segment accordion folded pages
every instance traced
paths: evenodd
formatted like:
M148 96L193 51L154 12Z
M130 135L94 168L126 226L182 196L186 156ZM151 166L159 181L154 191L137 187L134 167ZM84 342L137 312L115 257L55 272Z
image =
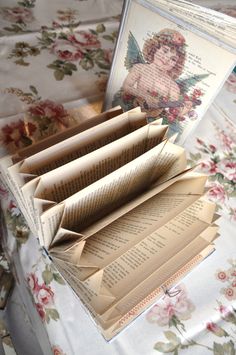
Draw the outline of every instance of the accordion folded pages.
M101 122L97 117L94 125L85 130L74 129L72 136L64 135L64 140L53 145L49 141L47 148L32 155L28 152L19 152L17 156L3 158L0 162L3 178L13 193L23 213L33 232L47 250L58 269L80 298L95 320L106 339L110 339L159 297L163 294L163 288L169 288L214 250L213 242L217 235L217 227L215 223L215 205L204 198L206 176L198 174L187 168L185 152L183 148L172 143L167 137L168 126L162 125L157 121L147 124L145 114L137 108L122 114L118 109L112 111L112 116Z

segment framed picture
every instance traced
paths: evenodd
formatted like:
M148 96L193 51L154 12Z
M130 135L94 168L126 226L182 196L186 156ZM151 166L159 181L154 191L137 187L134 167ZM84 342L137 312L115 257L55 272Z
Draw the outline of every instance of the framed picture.
M233 49L220 40L218 35L208 35L205 24L204 31L197 27L198 15L197 10L202 8L194 6L192 26L187 20L182 7L182 14L177 12L177 4L176 9L178 17L174 15L175 5L171 6L172 1L158 0L126 0L123 10L123 15L107 88L105 100L105 110L119 104L125 111L137 106L147 113L148 120L151 121L161 117L164 124L170 124L170 135L178 132L177 141L183 143L190 131L195 128L197 124L204 114L233 68L235 61L235 54ZM220 13L205 8L207 14L212 11L212 20ZM187 14L191 19L191 3L180 1L189 5ZM216 32L213 27L214 22L209 32ZM220 14L222 18L226 15Z

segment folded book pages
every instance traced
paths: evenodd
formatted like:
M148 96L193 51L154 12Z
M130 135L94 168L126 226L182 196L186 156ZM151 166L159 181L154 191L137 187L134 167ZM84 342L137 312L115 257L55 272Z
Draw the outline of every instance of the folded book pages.
M146 117L144 113L140 113L139 109L132 110L128 113L121 115L117 115L122 112L120 108L116 108L101 114L67 130L44 140L29 147L21 150L15 156L7 156L0 160L0 166L5 179L8 183L10 189L16 197L17 202L22 210L29 225L33 231L36 231L33 220L35 218L33 209L30 214L26 212L32 204L29 200L26 202L21 189L25 183L31 181L36 177L88 153L116 139L126 135L136 129L146 124ZM29 186L33 186L32 182ZM100 127L97 129L97 124Z
M134 319L198 263L214 250L214 240L217 235L215 205L204 198L206 176L194 172L188 168L184 149L167 139L168 127L159 121L147 123L146 116L138 107L125 113L115 110L107 121L94 120L96 125L85 130L73 132L71 137L66 134L63 141L52 145L48 143L47 148L30 155L30 151L18 152L17 156L3 158L0 162L3 177L16 198L27 221L42 245L46 248L57 268L74 290L95 320L105 338L109 340Z

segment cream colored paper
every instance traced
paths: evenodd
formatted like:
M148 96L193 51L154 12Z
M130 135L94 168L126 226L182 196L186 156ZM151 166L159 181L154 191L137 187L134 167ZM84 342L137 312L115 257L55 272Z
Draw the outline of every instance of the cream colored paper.
M55 222L55 213L53 212L54 206L43 213L40 217L44 235L48 237L48 245L50 245L52 240L55 242L63 237L62 229L76 233L84 233L83 230L97 220L101 219L110 212L114 210L130 200L146 189L156 180L157 181L160 176L163 183L166 175L166 181L182 172L186 166L186 160L183 148L174 145L168 142L163 142L117 170L88 186L82 190L68 198L61 203L61 207L57 207L57 211L61 210L56 217L56 223L52 223L52 218ZM170 169L173 174L169 174Z
M127 324L149 304L162 294L163 290L171 285L214 249L213 242L217 234L217 227L214 223L215 217L215 205L203 197L206 176L195 173L191 169L187 169L184 149L165 139L167 127L154 122L128 132L117 137L112 134L114 141L96 149L96 142L93 151L49 172L39 176L33 175L35 167L42 166L47 150L21 162L12 165L12 156L0 161L4 177L21 203L22 211L29 219L41 242L48 250L56 266L85 304L101 329L105 337L109 339ZM131 115L140 123L140 112L136 110L129 114L128 120L130 125ZM90 139L89 130L77 136L84 136L87 145ZM102 135L108 137L108 127L105 121L102 131ZM33 162L29 171L25 163ZM50 151L55 152L57 144Z
M185 178L168 188L163 192L151 198L128 213L101 230L97 233L84 241L83 244L79 243L66 250L62 249L58 251L56 247L51 250L52 255L65 261L70 264L70 268L74 270L77 274L77 279L84 281L90 277L90 283L96 284L96 289L101 288L102 278L103 271L117 259L123 260L122 255L136 246L140 245L140 253L131 267L138 263L139 257L145 261L145 254L147 250L150 253L149 258L153 254L158 253L158 250L167 247L175 252L173 239L169 239L169 247L165 245L165 237L172 232L184 239L184 232L187 237L197 235L211 223L214 213L215 205L203 199L199 199L204 183L202 176L198 176L198 182L195 175L195 190L190 194L183 195L180 189L189 184L191 187L191 179L188 180ZM111 275L109 279L114 281L118 276L120 266L125 274L125 267L117 265L110 269ZM128 255L127 260L129 265L132 255ZM177 247L181 247L181 243L177 240ZM108 275L105 282L109 284ZM152 242L157 236L157 242Z
M145 114L141 113L138 108L117 116L96 126L76 134L74 134L80 126L71 128L73 136L47 148L9 167L9 173L14 181L16 187L21 188L26 183L34 178L69 162L103 146L110 142L119 138L146 124ZM116 110L111 114L119 113L121 110ZM100 119L102 114L97 117Z

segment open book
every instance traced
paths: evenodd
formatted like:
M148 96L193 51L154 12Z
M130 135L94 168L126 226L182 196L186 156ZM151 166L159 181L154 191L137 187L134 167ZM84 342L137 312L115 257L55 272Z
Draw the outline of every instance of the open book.
M110 339L128 324L198 263L213 251L214 246L213 242L217 235L217 227L215 223L215 205L203 197L206 176L198 174L187 168L184 149L166 138L168 127L159 121L147 123L146 114L137 108L122 114L117 108L96 117L89 122L88 127L76 127L61 134L62 141L58 142L58 138L48 138L45 149L36 145L0 160L1 171L3 178L13 193L30 227L50 255L55 265L89 310L106 339Z

